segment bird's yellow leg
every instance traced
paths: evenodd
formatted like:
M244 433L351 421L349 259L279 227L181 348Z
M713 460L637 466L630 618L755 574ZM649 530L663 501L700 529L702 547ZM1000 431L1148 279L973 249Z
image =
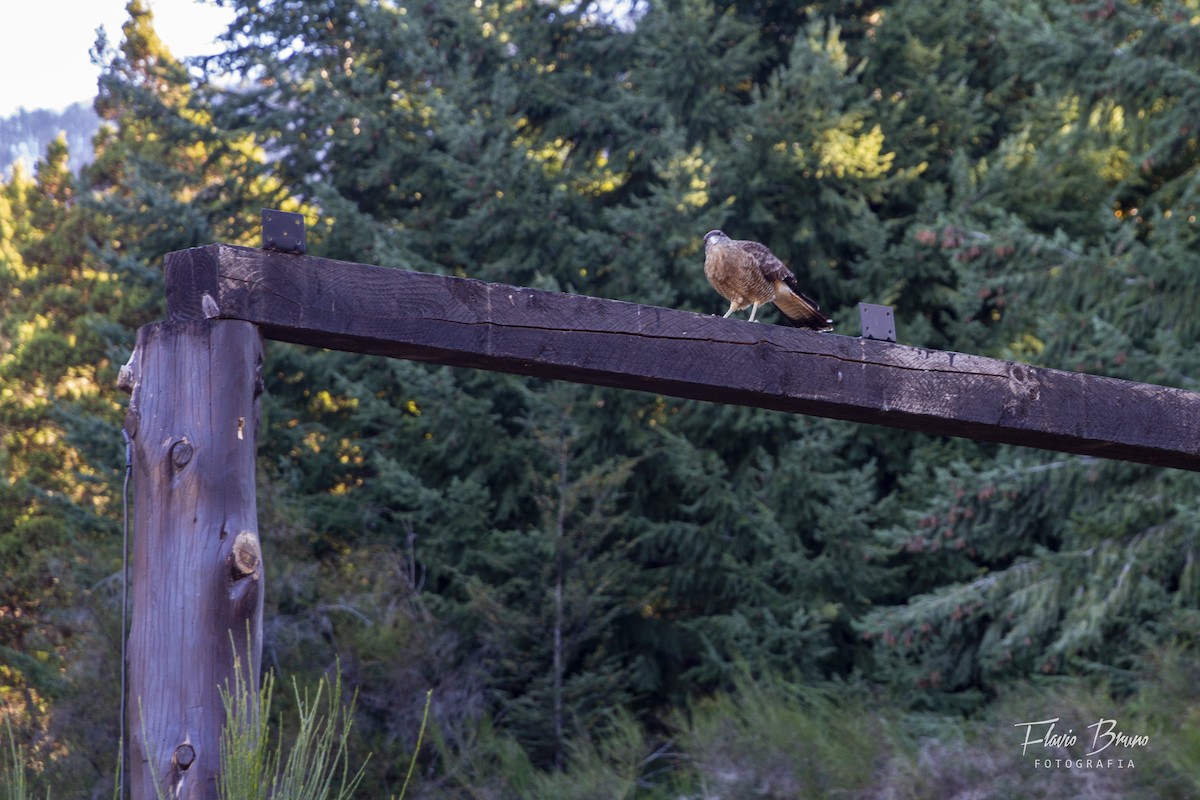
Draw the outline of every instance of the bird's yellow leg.
M760 306L759 302L752 304L752 309L748 321L753 322L755 321L756 312Z
M731 301L730 306L726 313L723 316L723 318L728 318L736 309L737 303Z

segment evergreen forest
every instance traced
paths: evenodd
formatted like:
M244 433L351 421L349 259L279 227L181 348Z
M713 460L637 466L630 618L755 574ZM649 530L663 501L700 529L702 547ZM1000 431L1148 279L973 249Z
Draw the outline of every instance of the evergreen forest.
M0 181L0 790L20 774L34 796L113 798L119 739L125 395L115 385L141 325L164 318L163 254L216 241L258 247L261 208L303 212L311 254L720 315L727 306L703 277L703 235L713 228L770 246L847 335L858 335L858 301L892 305L901 343L1198 391L1200 369L1200 0L212 0L236 12L214 55L181 63L159 41L148 2L129 0L127 24L97 41L99 130L79 172L63 138ZM267 590L262 664L286 687L339 679L350 721L349 756L361 798L824 798L1197 797L1200 784L1200 476L1188 472L765 411L267 342L257 480ZM271 727L282 742L293 736L291 692L280 691ZM1053 719L1073 736L1029 744L1046 730L1020 724ZM1094 756L1103 720L1126 736ZM770 307L755 325L782 321Z

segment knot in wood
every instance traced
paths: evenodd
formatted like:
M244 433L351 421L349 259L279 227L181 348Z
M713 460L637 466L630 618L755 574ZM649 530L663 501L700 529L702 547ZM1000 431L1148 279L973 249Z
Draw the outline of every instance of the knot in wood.
M173 759L176 766L182 771L186 770L194 763L196 754L194 748L189 744L185 743L178 746L174 752Z
M139 353L136 348L131 354L128 362L120 367L118 372L117 385L119 389L132 394L137 386L139 367Z
M1009 378L1019 385L1013 389L1013 393L1021 395L1026 402L1035 402L1040 399L1040 383L1033 368L1019 364L1012 364L1008 371Z
M171 447L170 454L172 463L177 469L181 469L187 465L193 457L194 449L190 442L185 438L176 441Z
M253 532L245 530L238 533L234 540L231 560L235 578L244 578L256 574L259 568L260 558L260 550L257 535Z

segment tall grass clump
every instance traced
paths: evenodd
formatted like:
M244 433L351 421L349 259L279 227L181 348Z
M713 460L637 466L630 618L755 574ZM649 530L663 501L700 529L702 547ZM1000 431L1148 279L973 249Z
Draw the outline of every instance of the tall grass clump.
M293 741L285 754L281 738L271 739L268 723L274 687L273 674L267 673L258 694L252 693L240 668L235 670L234 686L221 689L226 721L221 740L221 774L218 789L221 800L268 800L273 797L294 800L350 800L363 777L363 767L351 771L348 742L352 724L353 702L344 707L340 675L333 680L322 677L312 698L293 681L298 724Z
M5 723L7 746L0 749L0 800L28 800L31 796L27 781L24 754L21 747L17 744L10 722L6 718Z

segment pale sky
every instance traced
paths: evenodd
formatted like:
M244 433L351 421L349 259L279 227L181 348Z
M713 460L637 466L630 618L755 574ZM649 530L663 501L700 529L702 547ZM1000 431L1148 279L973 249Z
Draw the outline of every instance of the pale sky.
M121 27L127 18L125 11L127 0L0 0L0 117L7 117L21 107L31 110L42 108L60 110L77 101L90 101L96 94L99 69L90 62L89 52L95 43L97 27L105 27L111 45L116 46L121 40ZM232 17L232 11L200 0L148 0L157 33L174 55L180 57L217 52L219 48L214 41Z

